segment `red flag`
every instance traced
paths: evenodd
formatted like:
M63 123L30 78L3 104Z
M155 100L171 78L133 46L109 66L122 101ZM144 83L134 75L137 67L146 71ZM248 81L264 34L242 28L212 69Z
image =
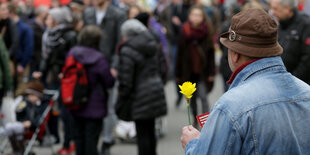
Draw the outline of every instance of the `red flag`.
M305 45L310 45L310 38L307 38L305 41Z
M210 112L197 116L196 117L198 121L201 128L203 128L203 127L209 116Z

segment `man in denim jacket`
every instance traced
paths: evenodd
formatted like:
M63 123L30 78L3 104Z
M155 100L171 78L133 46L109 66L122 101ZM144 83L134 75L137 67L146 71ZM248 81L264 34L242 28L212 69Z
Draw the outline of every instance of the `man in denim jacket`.
M231 84L228 92L224 94L214 106L201 132L190 126L184 127L181 139L182 145L187 155L201 155L210 154L214 155L233 154L310 154L310 86L293 76L288 72L284 66L280 56L283 50L277 41L277 25L273 19L263 10L255 9L251 9L242 12L234 16L229 31L221 35L221 43L227 47L229 52L228 57L230 68L234 72L228 82Z

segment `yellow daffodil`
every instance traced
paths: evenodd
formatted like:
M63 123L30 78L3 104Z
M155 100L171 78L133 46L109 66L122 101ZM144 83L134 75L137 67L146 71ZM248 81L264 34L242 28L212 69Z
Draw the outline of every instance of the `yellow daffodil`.
M180 90L181 89L180 93L184 94L186 98L190 99L193 95L193 94L196 90L196 83L192 84L191 82L185 82L181 85L183 86L179 85Z
M190 112L189 106L190 102L190 98L194 95L193 94L196 90L196 86L195 82L193 85L191 82L185 82L181 85L183 86L179 85L180 90L181 89L180 93L184 94L185 96L185 97L187 104L188 122L190 126L191 125Z

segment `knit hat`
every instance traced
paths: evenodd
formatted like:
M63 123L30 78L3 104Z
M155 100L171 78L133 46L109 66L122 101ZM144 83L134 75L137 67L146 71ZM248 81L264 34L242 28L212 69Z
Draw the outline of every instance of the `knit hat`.
M147 29L141 22L136 19L130 19L126 21L122 24L121 28L121 32L122 36L131 37L133 37L141 33L142 32L147 30Z
M41 82L37 81L32 81L28 83L27 88L25 91L26 96L27 95L31 94L35 95L39 97L42 97L43 95L44 86Z
M282 55L283 51L282 47L278 44L278 27L276 23L272 17L263 10L259 9L249 9L239 13L232 17L231 25L229 31L221 34L220 42L229 49L246 56L253 57L269 57Z
M68 8L62 7L60 8L54 8L49 11L49 13L53 18L56 22L61 24L68 23L72 22L72 17L70 12Z

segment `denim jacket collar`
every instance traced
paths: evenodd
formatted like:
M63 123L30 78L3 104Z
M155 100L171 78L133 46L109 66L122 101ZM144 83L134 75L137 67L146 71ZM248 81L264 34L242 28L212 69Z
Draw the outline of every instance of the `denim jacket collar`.
M242 84L245 81L251 77L255 77L256 75L257 74L262 71L269 71L274 70L273 68L277 67L277 70L286 70L286 69L280 56L276 56L278 57L270 57L261 59L254 62L245 67L242 71L239 72L232 83L229 88L229 90L237 86Z

